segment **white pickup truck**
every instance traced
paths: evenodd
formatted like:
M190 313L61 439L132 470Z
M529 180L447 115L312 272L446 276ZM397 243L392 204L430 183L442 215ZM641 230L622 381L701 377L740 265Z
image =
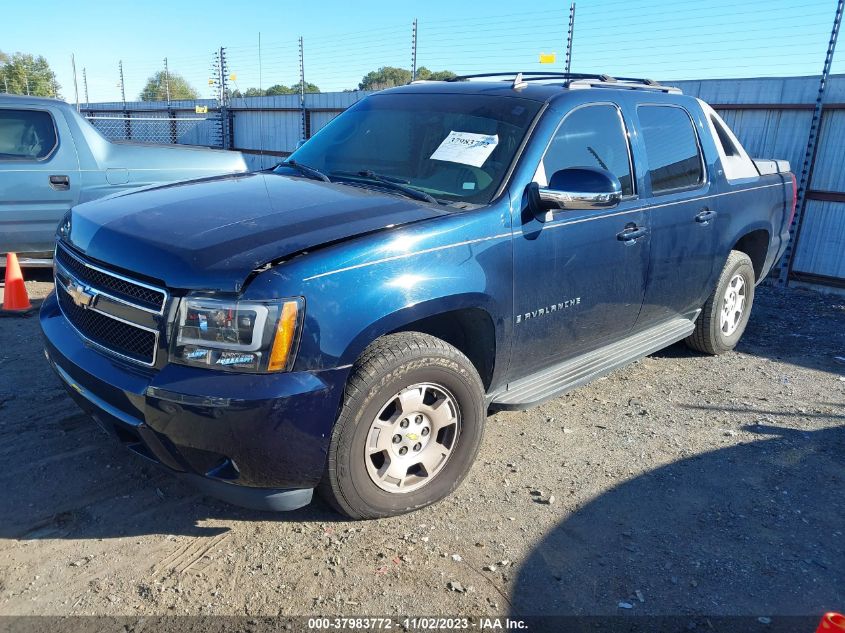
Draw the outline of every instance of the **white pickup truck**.
M64 102L52 99L0 94L0 253L17 252L33 258L51 256L56 226L72 206L131 188L244 171L248 170L241 153L200 147L112 142L103 137L75 108Z

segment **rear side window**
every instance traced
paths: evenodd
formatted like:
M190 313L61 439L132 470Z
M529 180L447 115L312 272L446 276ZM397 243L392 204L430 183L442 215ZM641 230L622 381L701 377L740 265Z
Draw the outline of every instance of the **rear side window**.
M615 175L620 181L623 195L633 195L632 173L628 141L621 115L615 106L607 104L597 104L576 109L568 115L559 126L542 162L542 168L545 173L544 186L556 171L574 167L591 167L604 169Z
M668 106L649 106L638 107L638 114L647 155L653 194L697 187L704 181L703 162L695 131L689 114L683 108Z
M717 138L724 152L725 156L730 157L735 156L739 156L740 154L723 125L715 116L710 116L711 122L716 132Z
M51 115L46 111L0 109L0 160L41 160L50 155L57 144L57 140L54 123Z

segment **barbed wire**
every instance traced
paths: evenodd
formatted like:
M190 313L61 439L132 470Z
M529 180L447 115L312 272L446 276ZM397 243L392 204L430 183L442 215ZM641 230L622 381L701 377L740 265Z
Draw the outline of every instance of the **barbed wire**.
M800 21L785 18L785 12L770 10L772 0L713 0L705 5L689 0L679 0L671 10L655 15L666 3L646 0L633 6L628 0L582 2L577 5L572 68L582 71L601 71L619 75L640 74L660 78L732 77L750 73L758 77L819 73L829 35L834 5L817 1L800 1L789 5L789 17L800 16ZM420 18L417 36L417 64L436 71L445 69L464 73L503 70L560 70L567 36L568 6L482 16L469 22L461 17ZM411 15L406 23L384 24L362 29L304 35L305 79L325 90L355 89L366 73L384 66L411 67ZM242 92L250 88L297 84L299 80L299 42L265 37L259 49L257 32L255 42L235 42L225 47L232 88ZM167 56L172 74L184 77L202 97L212 97L216 84L210 84L212 56L221 46L210 46L206 53ZM124 80L128 100L138 95L149 78L163 68L164 51L153 58L123 58ZM112 77L88 75L90 101L102 101L96 93L118 85L117 58ZM559 53L557 66L540 65L539 53ZM694 27L696 21L706 16L706 27ZM108 96L112 101L119 92L115 88ZM834 72L845 66L834 61ZM77 59L77 65L85 66L85 60Z

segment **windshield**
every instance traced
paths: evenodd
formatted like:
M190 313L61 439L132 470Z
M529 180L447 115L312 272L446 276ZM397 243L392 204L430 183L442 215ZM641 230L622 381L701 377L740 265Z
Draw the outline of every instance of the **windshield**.
M333 120L290 157L295 162L320 171L335 180L360 183L366 181L373 186L384 186L371 178L357 178L365 171L402 183L431 195L438 200L482 204L489 203L505 176L532 121L542 104L528 99L472 95L406 93L374 95L354 105Z

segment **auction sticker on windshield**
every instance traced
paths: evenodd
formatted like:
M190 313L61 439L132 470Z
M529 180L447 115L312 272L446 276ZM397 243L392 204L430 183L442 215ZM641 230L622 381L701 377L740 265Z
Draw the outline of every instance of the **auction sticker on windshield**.
M455 131L451 131L431 156L430 159L459 163L479 167L486 161L498 144L498 135L490 135Z

